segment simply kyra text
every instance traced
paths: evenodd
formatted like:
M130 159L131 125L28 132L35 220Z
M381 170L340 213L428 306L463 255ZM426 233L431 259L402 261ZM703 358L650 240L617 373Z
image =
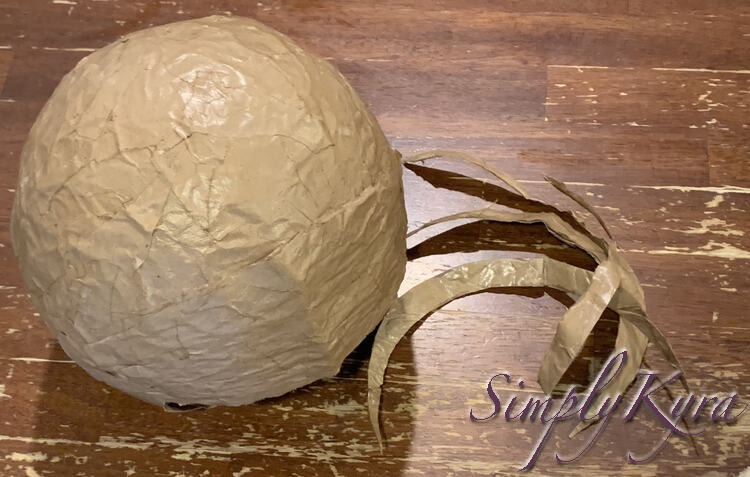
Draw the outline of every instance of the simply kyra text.
M555 455L558 463L569 463L578 459L591 448L623 400L622 395L610 396L603 395L602 391L618 374L627 360L627 351L623 350L610 356L586 392L579 394L575 393L576 386L571 386L558 408L549 395L542 398L531 396L523 407L518 403L515 394L507 400L504 412L501 400L493 388L493 380L503 378L508 383L512 382L510 375L505 373L496 374L488 382L487 393L494 406L492 413L485 417L479 417L470 409L469 418L475 422L487 421L503 414L507 423L514 420L534 422L538 419L544 429L522 470L529 470L534 466L556 423L576 417L582 422L594 424L598 426L581 449L568 456ZM641 369L636 377L641 379L634 398L623 414L625 422L631 421L642 406L652 412L665 429L664 437L652 451L643 456L634 456L629 450L627 455L629 463L642 463L652 458L662 449L671 435L690 436L702 433L705 429L693 431L680 426L689 422L695 423L705 411L710 411L711 422L733 423L745 410L747 405L739 406L737 393L732 393L721 397L716 395L703 395L699 398L692 394L676 397L669 412L662 409L651 397L659 391L682 376L682 371L676 371L663 381L658 380L656 372ZM525 386L522 379L518 384L521 390Z

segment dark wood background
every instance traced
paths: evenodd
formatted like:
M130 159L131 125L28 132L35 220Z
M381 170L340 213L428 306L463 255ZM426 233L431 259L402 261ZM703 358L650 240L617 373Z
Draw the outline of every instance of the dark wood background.
M0 4L0 476L225 476L512 475L522 465L542 430L541 426L498 420L480 424L469 422L469 409L484 415L492 408L484 390L489 377L504 370L527 381L527 393L540 392L534 378L556 323L572 300L551 292L488 293L461 299L434 314L398 346L386 378L382 416L389 447L381 457L365 414L367 341L350 356L338 377L318 382L283 397L246 406L175 415L140 402L90 378L66 357L35 313L22 284L10 246L9 221L20 151L35 117L64 73L90 52L135 29L211 14L246 15L271 25L339 67L374 112L394 146L406 154L432 148L449 148L476 154L518 177L533 195L568 209L577 206L543 183L543 173L563 180L596 205L643 284L651 317L671 340L692 387L699 393L736 393L750 400L748 300L750 268L750 4L744 0L507 0L347 2L341 1L247 1L3 0ZM750 425L746 416L734 425L712 425L693 443L676 437L651 462L637 466L627 464L624 452L647 453L664 433L646 409L632 423L613 422L591 451L574 464L557 465L553 452L567 454L582 446L587 436L566 438L573 422L558 426L532 475L736 475L750 465ZM526 256L541 253L591 268L589 259L562 246L539 227L498 227L480 223L442 234L414 249L405 287L459 262L490 256ZM482 203L478 198L439 188L448 186L487 196L503 192L453 175L415 166L404 174L410 226ZM617 316L607 316L567 380L584 380L611 345ZM649 352L650 365L661 366L654 352Z

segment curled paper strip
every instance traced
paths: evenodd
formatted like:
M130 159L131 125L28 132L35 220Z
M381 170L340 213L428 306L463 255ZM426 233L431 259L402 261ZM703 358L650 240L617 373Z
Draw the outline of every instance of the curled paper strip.
M407 238L427 228L437 224L460 219L478 219L509 223L543 223L551 233L564 242L582 249L599 262L603 261L606 256L606 251L587 236L575 229L555 214L545 212L533 213L509 212L488 208L457 213L430 221L408 233Z
M581 351L587 338L612 299L620 284L620 275L616 269L616 265L609 261L605 261L597 267L586 290L582 293L578 293L581 297L565 314L558 324L556 332L549 349L543 359L539 374L539 382L545 392L550 393Z
M480 261L458 266L415 286L401 297L388 313L377 331L368 371L368 408L371 422L382 448L382 439L378 422L378 416L382 385L387 362L396 345L412 326L429 313L457 298L491 288L512 287L549 287L585 295L594 275L599 274L598 280L607 281L613 275L608 265L600 265L595 273L545 257L525 260L513 259L500 259ZM582 318L587 309L572 307L566 315L574 314L573 320ZM566 281L566 286L560 286L562 281Z
M679 368L679 363L667 340L646 317L643 293L633 273L617 250L614 242L604 242L606 251L598 245L588 236L579 232L554 213L528 213L508 212L491 209L479 209L450 215L428 222L409 233L408 237L433 225L454 220L470 218L503 222L529 223L542 222L552 234L569 244L580 248L588 253L600 263L604 263L607 253L611 262L612 274L617 274L619 286L625 297L617 300L624 300L625 305L620 312L621 319L629 320L658 347L665 357L674 367ZM567 285L568 278L562 276L557 285L575 294L577 290ZM548 383L543 379L540 383L545 392L550 392L557 385L557 381ZM580 325L572 328L583 334L583 342L590 332L583 333ZM636 366L633 378L637 371Z
M555 187L559 191L569 197L594 216L597 221L605 232L609 238L613 238L601 216L579 195L572 191L563 183L549 176L545 176L545 180Z
M479 261L458 266L418 284L399 298L386 315L377 332L368 369L368 409L371 422L382 452L383 441L378 418L382 386L389 357L397 344L413 325L425 316L455 299L492 288L511 287L549 287L579 296L579 300L568 310L558 324L554 339L541 365L538 378L544 392L550 394L578 354L607 306L621 316L615 346L616 350L627 349L630 358L596 401L594 408L609 396L623 393L636 377L649 341L653 342L673 367L680 368L679 363L665 337L647 318L643 292L635 275L613 241L595 236L580 222L574 222L580 230L561 218L564 213L550 206L554 212L510 212L488 208L457 213L428 222L409 233L408 237L434 225L460 219L473 219L512 223L543 223L550 233L569 245L579 248L591 255L600 265L592 272L545 257L527 260L503 259ZM454 159L477 165L490 172L528 199L528 195L515 187L516 182L508 175L488 166L482 161L466 154L447 151L430 151L401 161L408 163L439 157ZM548 182L593 215L609 236L609 232L601 218L583 198L568 189L563 183L547 177ZM572 432L571 436L586 427L583 423ZM683 378L682 383L688 389Z
M482 160L471 155L455 151L443 150L428 151L402 159L402 163L406 164L427 161L425 160L440 158L454 160L475 165L490 173L507 185L523 197L528 198L529 196L516 180L505 172L500 171L493 167L487 164Z

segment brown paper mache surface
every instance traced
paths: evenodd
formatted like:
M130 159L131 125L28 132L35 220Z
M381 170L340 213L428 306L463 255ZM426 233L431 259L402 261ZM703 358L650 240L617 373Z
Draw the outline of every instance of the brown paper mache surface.
M134 396L155 404L238 405L281 394L337 372L345 356L378 324L393 303L404 273L406 225L399 154L391 149L373 116L338 71L326 62L310 55L283 35L250 19L210 17L156 27L131 34L85 57L61 82L35 122L23 152L12 220L12 240L27 287L40 314L67 353L92 376Z

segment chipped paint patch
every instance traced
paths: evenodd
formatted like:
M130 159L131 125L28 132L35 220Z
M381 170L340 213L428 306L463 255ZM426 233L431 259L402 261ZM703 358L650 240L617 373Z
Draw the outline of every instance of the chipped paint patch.
M712 192L720 194L727 193L731 193L750 194L750 188L746 188L735 186L730 186L712 187L708 186L704 187L696 186L688 186L668 185L660 186L638 185L632 185L631 187L643 189L666 190L675 190L685 192L697 191Z
M650 68L654 71L667 71L688 72L707 73L705 72L714 73L718 73L741 74L750 74L750 70L720 70L716 69L696 68L663 68L656 67Z
M180 460L190 460L197 458L225 461L231 460L231 455L249 453L260 453L266 455L276 455L288 457L308 457L318 461L331 461L335 459L350 463L365 463L367 455L375 451L375 446L363 444L349 447L347 453L342 453L331 450L321 449L301 449L288 445L271 444L255 445L249 445L245 443L230 442L225 445L220 445L216 442L203 440L180 441L161 436L154 439L162 444L175 447L172 458Z
M326 403L321 407L308 407L304 408L305 411L314 412L321 412L339 417L356 412L360 412L365 406L352 399L347 402L345 403L334 403L332 404Z
M648 287L665 289L667 288L666 286L658 284L642 283L641 282L641 286L644 287Z
M735 371L726 369L718 369L713 371L712 375L717 378L723 380L738 380L742 378L739 373Z
M254 470L263 471L266 469L263 467L243 467L240 471L231 473L233 477L241 477L247 473L249 473L253 471Z
M708 208L715 208L719 206L724 200L724 197L720 194L716 194L714 198L704 204Z
M5 456L5 459L11 460L19 462L29 462L29 463L47 460L47 455L41 452L25 453L14 452Z
M5 384L0 384L0 398L11 398L11 396L6 394L5 393Z
M0 435L0 441L10 441L32 444L56 446L65 445L93 446L109 448L123 448L139 450L145 450L152 446L153 442L134 442L129 438L123 438L117 439L105 436L100 437L99 442L90 442L56 438L46 438L34 437L14 436Z
M697 222L701 227L694 227L686 229L679 229L663 228L661 229L686 234L703 234L708 233L726 236L744 236L744 231L731 229L729 224L728 224L723 220L715 218L707 219Z
M702 246L697 250L692 250L679 247L666 247L660 250L651 250L644 252L650 254L655 255L675 254L682 255L693 255L715 257L729 259L750 259L750 251L740 249L730 244L719 242L709 241L706 245ZM642 250L628 250L631 252L643 252Z
M586 69L609 69L609 66L583 65L548 65L548 68L563 68L583 70ZM631 68L624 68L627 69L633 69Z
M33 467L25 467L25 473L27 477L41 477L36 471Z
M714 311L712 315L712 322L716 322L718 320L718 316L719 316L718 312Z

